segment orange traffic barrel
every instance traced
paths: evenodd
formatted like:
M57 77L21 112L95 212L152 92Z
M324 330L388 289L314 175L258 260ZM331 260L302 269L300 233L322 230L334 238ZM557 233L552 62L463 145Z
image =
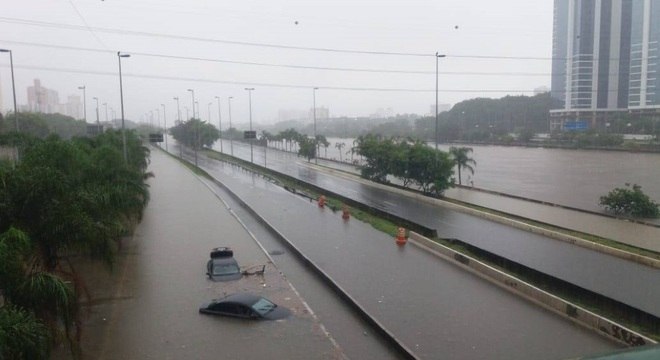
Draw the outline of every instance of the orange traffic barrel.
M399 227L397 233L396 239L395 241L397 245L402 246L406 244L407 243L406 232L405 228L401 227Z

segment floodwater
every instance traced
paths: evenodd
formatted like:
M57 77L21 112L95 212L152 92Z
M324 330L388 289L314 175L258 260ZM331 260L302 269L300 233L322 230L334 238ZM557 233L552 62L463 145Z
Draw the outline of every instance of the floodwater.
M153 151L150 169L156 178L150 179L151 199L135 235L130 256L118 271L120 284L108 301L113 306L93 307L92 314L100 328L99 342L93 344L86 357L96 359L339 359L344 357L338 347L324 332L319 322L288 282L248 233L213 194L183 166L157 151ZM262 295L291 310L293 315L283 321L252 321L198 314L198 308L203 302L239 291L246 291ZM266 275L244 277L240 280L228 282L212 282L206 278L205 273L210 248L229 245L235 252L235 257L242 267L261 264L266 265Z
M423 202L391 192L323 173L299 164L306 162L295 155L278 151L268 151L268 167L309 182L321 187L438 230L438 237L456 238L542 272L624 303L656 316L660 316L660 302L656 301L660 296L660 287L648 285L660 283L660 271L640 264L560 241ZM249 160L249 147L234 142L234 151L236 156ZM256 156L263 153L263 148L255 147L254 163L263 164L263 156Z
M469 184L471 180L476 187L598 212L604 211L599 205L599 197L606 194L615 187L624 187L626 183L641 185L644 192L656 201L660 201L660 154L611 151L604 151L476 145L463 145L473 149L471 156L477 163L474 175L462 170L462 180L464 185ZM344 143L342 160L346 161L351 159L351 155L346 153L353 145L354 138L329 138L330 145L327 149L327 158L339 161L339 150L334 146L340 142ZM439 144L439 149L447 151L451 145ZM319 154L325 157L326 148L322 148Z
M205 170L227 184L316 263L327 272L365 308L422 358L473 359L554 359L571 357L611 350L617 346L596 334L516 296L424 251L412 246L398 248L390 237L354 219L344 223L339 216L326 209L319 209L316 204L291 194L257 176L220 162L203 160L199 163Z

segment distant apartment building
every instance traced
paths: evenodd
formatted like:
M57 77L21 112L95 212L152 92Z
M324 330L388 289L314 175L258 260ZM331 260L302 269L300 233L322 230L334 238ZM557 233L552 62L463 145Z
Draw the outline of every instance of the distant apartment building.
M81 97L77 95L68 95L66 103L59 103L59 95L57 91L42 87L40 79L34 79L34 85L27 88L28 102L27 106L23 107L21 111L37 112L50 114L53 113L58 113L78 119L83 118Z
M47 88L43 87L39 79L34 79L34 85L28 87L27 91L28 101L28 108L30 112L52 113L56 112L59 104L59 96L58 92Z
M654 0L555 0L554 5L552 69L551 95L563 102L563 108L551 110L551 130L576 130L590 128L605 127L609 120L618 113L624 113L634 110L652 115L660 113L660 99L658 95L658 42L660 38L660 1Z
M325 107L316 107L316 120L325 120L329 119L329 109ZM308 113L308 119L313 120L314 118L314 108L310 108L309 112Z
M307 117L307 112L303 110L290 110L280 109L278 112L278 121L300 120L308 118Z

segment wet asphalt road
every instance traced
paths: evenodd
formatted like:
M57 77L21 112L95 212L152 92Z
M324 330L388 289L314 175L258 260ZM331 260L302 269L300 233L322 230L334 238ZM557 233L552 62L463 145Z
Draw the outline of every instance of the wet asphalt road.
M257 176L220 162L200 159L200 166L228 185L328 273L372 314L422 358L521 359L557 359L605 351L618 347L591 331L584 329L548 311L542 309L498 287L414 247L398 248L390 237L358 221L342 222L338 214L319 209L315 204L291 194Z
M513 228L486 220L422 202L394 193L317 171L305 165L305 161L293 154L269 150L267 158L268 167L397 215L438 230L438 237L456 238L542 272L640 309L656 316L660 316L660 285L660 271L646 266L605 254ZM243 159L250 159L249 146L234 141L234 155ZM254 146L254 163L264 165L263 148Z

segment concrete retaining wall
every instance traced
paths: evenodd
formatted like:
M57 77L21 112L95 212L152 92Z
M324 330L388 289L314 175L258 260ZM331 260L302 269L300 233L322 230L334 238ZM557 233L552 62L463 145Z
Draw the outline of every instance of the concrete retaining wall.
M409 240L411 244L418 246L475 274L493 283L556 313L563 317L596 331L602 335L628 346L638 346L657 343L655 341L608 319L602 317L578 306L544 291L510 275L496 269L473 258L457 252L452 249L437 243L421 235L411 231Z

